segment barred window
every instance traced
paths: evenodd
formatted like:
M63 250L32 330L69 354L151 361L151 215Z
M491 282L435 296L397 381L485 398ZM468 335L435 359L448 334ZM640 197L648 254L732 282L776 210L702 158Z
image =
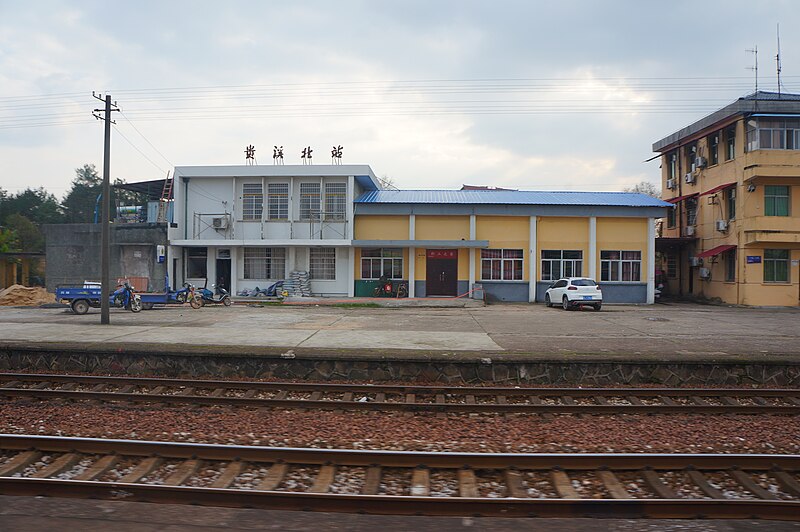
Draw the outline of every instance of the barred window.
M390 279L403 279L403 253L401 248L364 248L361 252L361 275L362 279L379 279L382 275Z
M580 277L582 274L582 250L541 250L541 280L548 281L557 280L563 277Z
M283 220L288 219L288 183L269 183L267 187L268 197L268 219L273 220Z
M335 248L330 247L324 248L310 248L310 252L309 271L311 279L320 280L335 280L336 276L336 257Z
M764 249L764 257L763 274L765 283L789 283L789 271L790 253L788 249Z
M523 280L523 250L519 249L481 249L481 280Z
M243 220L260 220L262 215L263 207L263 191L261 183L253 183L251 184L242 184L242 190Z
M252 248L248 247L244 249L244 279L273 280L285 279L285 274L286 252L285 248Z
M196 248L186 248L186 274L187 278L195 279L207 277L207 247L198 247Z
M764 212L765 216L789 216L790 197L789 186L766 185L764 188L764 195L765 203Z
M325 183L325 220L344 220L346 207L347 183Z
M300 183L300 220L320 220L320 183Z
M637 282L641 280L641 251L601 251L601 281L609 281Z

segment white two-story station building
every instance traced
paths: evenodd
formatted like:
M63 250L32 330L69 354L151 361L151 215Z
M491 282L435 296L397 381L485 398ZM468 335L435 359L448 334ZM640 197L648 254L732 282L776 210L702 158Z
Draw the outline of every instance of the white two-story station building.
M379 182L368 165L286 165L254 166L187 166L175 168L173 186L174 212L168 235L169 245L167 257L171 284L176 287L187 281L199 286L216 284L225 287L233 294L245 288L266 288L274 282L285 279L295 270L310 272L312 293L324 296L353 296L354 286L353 210L354 200L362 192L380 189Z

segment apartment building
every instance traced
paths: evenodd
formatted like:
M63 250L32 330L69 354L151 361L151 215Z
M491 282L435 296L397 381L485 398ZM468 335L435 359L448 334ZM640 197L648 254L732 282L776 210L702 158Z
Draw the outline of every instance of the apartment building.
M656 243L660 264L667 281L665 292L672 295L717 298L726 303L765 306L797 306L800 301L800 133L800 95L772 93L760 91L742 98L662 139L653 144L653 151L660 154L662 175L662 198L673 205L662 225L662 232Z

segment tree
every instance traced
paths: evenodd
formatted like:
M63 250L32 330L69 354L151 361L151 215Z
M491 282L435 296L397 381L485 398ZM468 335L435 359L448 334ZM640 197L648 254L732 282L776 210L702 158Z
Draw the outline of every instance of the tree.
M75 170L76 176L72 182L72 186L62 202L65 212L66 223L88 223L94 221L94 212L98 197L102 191L102 180L93 164L85 164L84 166Z
M399 190L395 183L395 179L387 175L382 176L378 178L379 183L383 189L388 190Z
M661 191L656 185L649 181L642 181L637 184L630 187L626 187L622 190L625 192L638 193L645 194L651 196L655 198L661 198Z
M11 229L0 227L0 253L6 253L18 250L17 245L17 238L15 232Z
M29 188L15 195L8 195L6 191L0 189L0 223L5 223L9 216L16 214L22 214L31 221L38 224L47 223L59 223L64 220L61 208L55 196L47 192L43 187L36 189Z
M28 252L45 252L45 240L44 236L37 225L28 218L20 214L15 213L8 216L5 223L7 229L11 230L16 236L17 246L21 251Z

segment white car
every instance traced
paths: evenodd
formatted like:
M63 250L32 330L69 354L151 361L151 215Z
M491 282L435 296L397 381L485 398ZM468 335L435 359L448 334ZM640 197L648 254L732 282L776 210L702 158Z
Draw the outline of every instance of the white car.
M578 277L569 277L560 279L552 283L545 293L545 302L548 307L560 304L564 310L569 310L582 306L592 306L595 310L600 311L602 304L602 292L600 287L592 278Z

